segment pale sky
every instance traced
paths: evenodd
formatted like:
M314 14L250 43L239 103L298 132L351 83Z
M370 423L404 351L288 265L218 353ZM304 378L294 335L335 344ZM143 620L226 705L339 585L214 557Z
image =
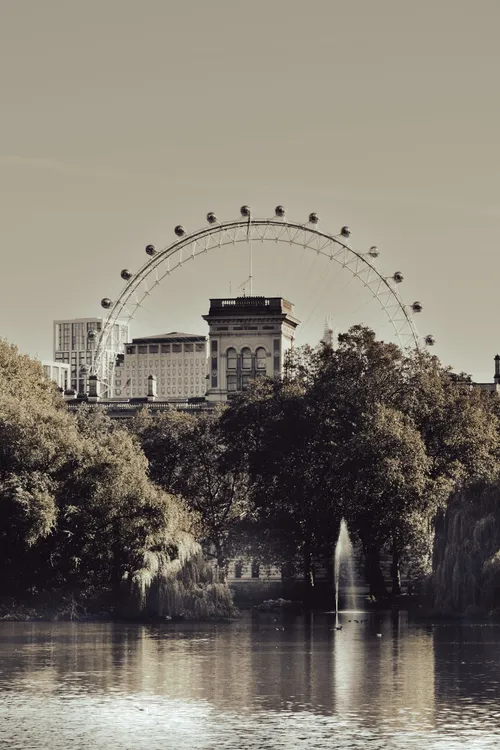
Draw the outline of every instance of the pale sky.
M176 223L194 230L204 225L207 210L226 220L238 216L241 204L249 204L257 216L271 216L277 203L285 205L290 219L304 222L311 211L319 212L322 229L336 234L344 223L352 229L352 246L364 251L374 243L382 250L378 265L388 276L400 269L406 277L399 290L407 303L421 300L425 310L416 320L420 333L434 333L441 361L484 381L493 379L493 356L499 351L498 310L500 207L500 44L500 2L496 0L344 0L197 0L2 0L0 4L0 165L1 219L0 334L34 355L52 358L52 319L101 315L100 298L120 294L122 267L136 269L145 261L144 247L149 241L161 248L173 240ZM363 289L343 273L328 278L312 258L269 247L255 255L255 293L289 297L296 305L297 316L308 323L306 339L321 335L324 315L331 314L342 330L354 322L372 323ZM245 248L237 258L216 250L159 286L131 333L143 336L172 330L203 332L209 297L226 296L245 280Z

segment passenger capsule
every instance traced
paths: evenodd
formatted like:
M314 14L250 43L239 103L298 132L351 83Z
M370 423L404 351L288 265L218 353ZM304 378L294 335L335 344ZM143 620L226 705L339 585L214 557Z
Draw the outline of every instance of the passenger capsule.
M282 205L278 205L275 209L275 214L276 216L281 218L285 216L285 209Z
M127 281L131 279L133 275L131 271L128 269L123 269L121 272L121 278Z
M351 235L351 231L349 227L347 226L343 226L341 230L341 235L346 238L347 238Z
M97 337L98 333L96 330L89 330L87 334L87 337L89 341L95 341Z
M179 237L181 237L185 235L186 233L184 227L181 225L177 225L174 230L174 233Z
M251 210L249 206L245 205L240 208L241 217L246 217L246 218L250 217Z
M210 212L206 214L206 219L209 224L213 224L217 222L217 218L215 214L216 213Z
M422 312L423 308L422 303L418 301L416 301L412 304L411 308L414 313L418 313Z
M150 244L146 246L145 251L149 256L154 256L156 253L157 252L155 246L151 244Z
M393 276L393 280L397 283L399 283L403 282L404 278L402 272L398 271L396 272L395 272Z
M103 298L101 301L101 306L105 309L109 309L112 305L112 301L108 298Z
M317 224L319 222L319 218L318 214L313 212L309 214L309 222L313 224Z
M371 246L368 252L368 253L372 258L376 258L379 256L380 252L377 246Z
M432 346L435 344L435 340L434 336L429 334L425 336L425 342L427 346Z

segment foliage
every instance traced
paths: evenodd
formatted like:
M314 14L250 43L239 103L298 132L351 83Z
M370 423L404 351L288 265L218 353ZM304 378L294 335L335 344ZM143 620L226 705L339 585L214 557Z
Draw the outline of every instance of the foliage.
M434 549L434 570L431 581L431 595L434 608L443 613L460 613L498 610L500 606L500 488L498 484L478 483L454 495L445 511L439 519Z
M451 492L479 479L492 481L498 474L499 438L498 407L463 376L456 376L441 366L436 358L422 352L406 353L394 345L377 341L373 332L358 325L339 337L337 349L324 345L294 350L288 358L284 383L258 382L234 401L222 419L233 446L233 460L247 467L251 482L251 496L259 520L279 534L281 552L290 558L294 550L306 558L327 559L335 546L339 517L344 516L363 544L371 590L377 596L385 594L385 586L380 567L381 557L388 552L392 555L393 591L399 592L400 564L404 561L422 569L429 568L433 525L438 509L445 507Z
M302 382L257 381L249 389L234 400L222 419L222 427L231 446L230 459L248 471L250 484L252 509L259 529L265 530L264 538L267 543L267 559L283 565L301 565L306 580L307 596L311 596L316 564L330 564L340 522L335 467L331 445L323 439L324 431L313 402L307 398L307 391Z
M112 423L100 408L82 407L74 417L68 413L53 384L44 378L41 365L19 354L15 348L0 341L0 597L20 597L38 592L67 592L82 598L112 595L116 604L123 589L122 580L142 580L144 593L160 578L168 588L192 558L199 556L200 548L193 536L194 518L182 500L167 493L149 480L147 460L134 437L122 427Z
M132 428L138 436L142 447L149 461L150 478L167 491L182 497L199 520L198 534L206 553L216 558L221 578L225 579L229 558L234 555L248 522L247 475L240 467L227 461L228 446L220 427L220 413L216 411L196 417L172 411L148 419L142 415Z

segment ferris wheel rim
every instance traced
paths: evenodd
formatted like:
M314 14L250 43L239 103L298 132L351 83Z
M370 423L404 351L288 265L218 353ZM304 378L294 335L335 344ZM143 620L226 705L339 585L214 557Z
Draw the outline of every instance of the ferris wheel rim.
M386 314L392 326L402 348L409 348L403 346L401 336L406 336L413 341L412 349L420 350L420 336L404 301L390 281L396 277L385 277L369 259L369 253L362 253L343 242L339 235L335 235L321 230L317 227L317 215L311 213L310 218L315 217L316 223L300 223L291 221L284 217L259 218L250 215L237 219L222 221L216 220L197 230L187 232L180 226L175 228L176 233L181 232L174 241L157 251L153 248L154 252L137 271L130 276L114 303L106 299L110 303L109 312L98 338L92 366L92 374L97 377L102 366L102 357L114 324L118 322L130 298L160 266L180 251L181 261L171 269L167 268L160 279L156 278L154 286L158 285L161 281L188 260L210 250L251 240L280 242L313 250L334 260L360 280L373 294ZM182 260L182 250L198 243L202 240L216 236L226 234L226 239L203 249ZM382 302L379 292L374 292L371 286L372 281L376 282L395 303L391 306L396 308L402 313L402 318L397 320L389 313L387 305ZM261 237L249 235L259 227L296 231L294 235L283 239L279 236L267 237L265 230ZM323 249L329 245L336 246L346 255L350 255L350 263L341 262L337 256L328 255ZM362 279L359 271L349 267L353 260L362 264L364 270L374 274L375 278L367 282ZM323 247L312 247L310 243L298 242L299 234L324 241ZM150 292L146 286L146 290L126 322L130 322L144 299ZM246 230L248 236L231 236L230 231ZM401 323L403 327L399 330L395 322ZM409 329L408 333L403 333L403 328Z

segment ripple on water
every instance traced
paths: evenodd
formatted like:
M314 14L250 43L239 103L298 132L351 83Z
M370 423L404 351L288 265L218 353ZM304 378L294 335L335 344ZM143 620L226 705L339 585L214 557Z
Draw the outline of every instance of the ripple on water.
M343 631L332 631L331 616L283 618L277 630L275 619L263 616L227 625L201 627L187 624L184 630L107 624L0 624L0 748L70 750L266 750L294 750L318 748L403 750L407 748L487 750L500 747L500 688L497 672L500 656L500 630L484 629L481 640L475 628L409 628L406 619L370 618L362 628L345 622ZM374 635L382 631L382 641Z

